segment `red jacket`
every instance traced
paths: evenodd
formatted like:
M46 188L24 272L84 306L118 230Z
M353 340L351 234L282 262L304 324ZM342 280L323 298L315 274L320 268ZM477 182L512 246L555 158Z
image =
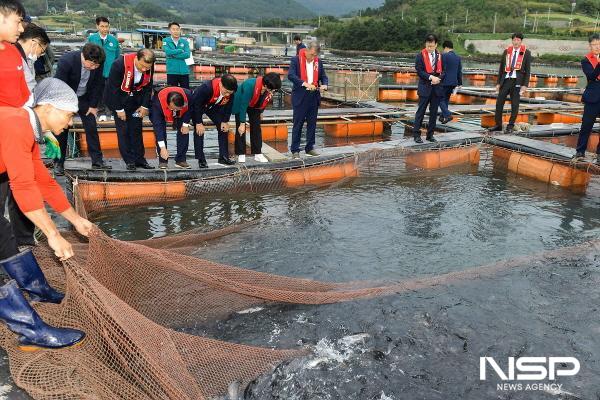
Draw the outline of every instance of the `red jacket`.
M45 200L59 214L72 207L59 184L51 177L40 156L40 148L34 137L33 129L31 125L28 112L23 109L0 107L0 174L8 173L10 187L17 204L23 213L43 209Z
M2 83L0 86L0 107L22 107L29 98L30 94L25 78L23 68L23 60L17 48L13 45L7 42L3 42L4 50L0 50L0 77L2 77Z

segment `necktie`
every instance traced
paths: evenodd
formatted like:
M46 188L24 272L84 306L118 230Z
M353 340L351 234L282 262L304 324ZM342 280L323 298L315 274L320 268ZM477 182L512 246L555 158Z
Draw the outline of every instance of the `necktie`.
M516 61L518 57L518 49L517 51L513 51L513 59L512 57L510 72L512 73L514 70L515 64L516 66Z
M102 44L104 47L105 43L105 39L101 39Z
M438 62L436 55L438 55L434 52L432 55L433 59L432 68L433 68L433 72L436 73L437 67L437 60Z

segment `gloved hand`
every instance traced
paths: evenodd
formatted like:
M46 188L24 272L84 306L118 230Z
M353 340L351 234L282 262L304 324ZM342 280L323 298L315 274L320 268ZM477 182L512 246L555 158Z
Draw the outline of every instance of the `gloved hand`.
M45 146L45 151L44 153L47 158L52 159L61 159L61 152L59 142L53 134L48 132L44 136Z

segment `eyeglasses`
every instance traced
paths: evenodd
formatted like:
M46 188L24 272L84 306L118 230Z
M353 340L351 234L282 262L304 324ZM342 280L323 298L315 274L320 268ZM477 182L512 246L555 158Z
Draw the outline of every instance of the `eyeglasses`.
M42 49L42 51L39 55L40 57L45 55L48 45L44 46L37 41L38 40L33 39L32 41L38 46Z

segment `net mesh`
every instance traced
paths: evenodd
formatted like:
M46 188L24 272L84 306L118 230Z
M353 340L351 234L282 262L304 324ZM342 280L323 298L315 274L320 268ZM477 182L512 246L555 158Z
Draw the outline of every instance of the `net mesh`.
M76 257L63 264L58 261L48 246L42 243L33 250L52 286L67 291L62 304L34 304L44 320L53 325L81 329L88 335L80 346L60 350L20 351L14 334L0 326L0 345L8 352L11 374L16 384L37 399L207 399L223 395L232 382L248 383L284 360L309 354L310 348L278 350L221 341L193 334L203 325L255 306L280 302L299 304L325 304L399 293L493 275L502 270L530 264L531 258L514 260L447 274L393 283L362 282L332 283L273 275L221 264L199 258L198 249L202 242L245 229L251 222L208 232L196 230L161 238L129 242L112 239L96 228L85 242L72 234L67 237L75 245ZM385 174L390 163L382 170L377 167L382 151L338 160L336 165L348 176L355 176L359 167L362 174ZM82 200L80 182L74 189L74 201L80 212L85 215L87 205L103 205ZM330 178L304 171L301 178L312 183L327 182ZM215 188L228 188L232 184L229 176ZM546 258L565 254L565 248L545 254ZM280 176L289 171L278 171L280 185L290 181ZM405 163L404 157L399 157L396 162ZM256 174L274 174L273 170ZM154 199L158 201L166 199L158 195ZM584 246L599 246L595 242Z

